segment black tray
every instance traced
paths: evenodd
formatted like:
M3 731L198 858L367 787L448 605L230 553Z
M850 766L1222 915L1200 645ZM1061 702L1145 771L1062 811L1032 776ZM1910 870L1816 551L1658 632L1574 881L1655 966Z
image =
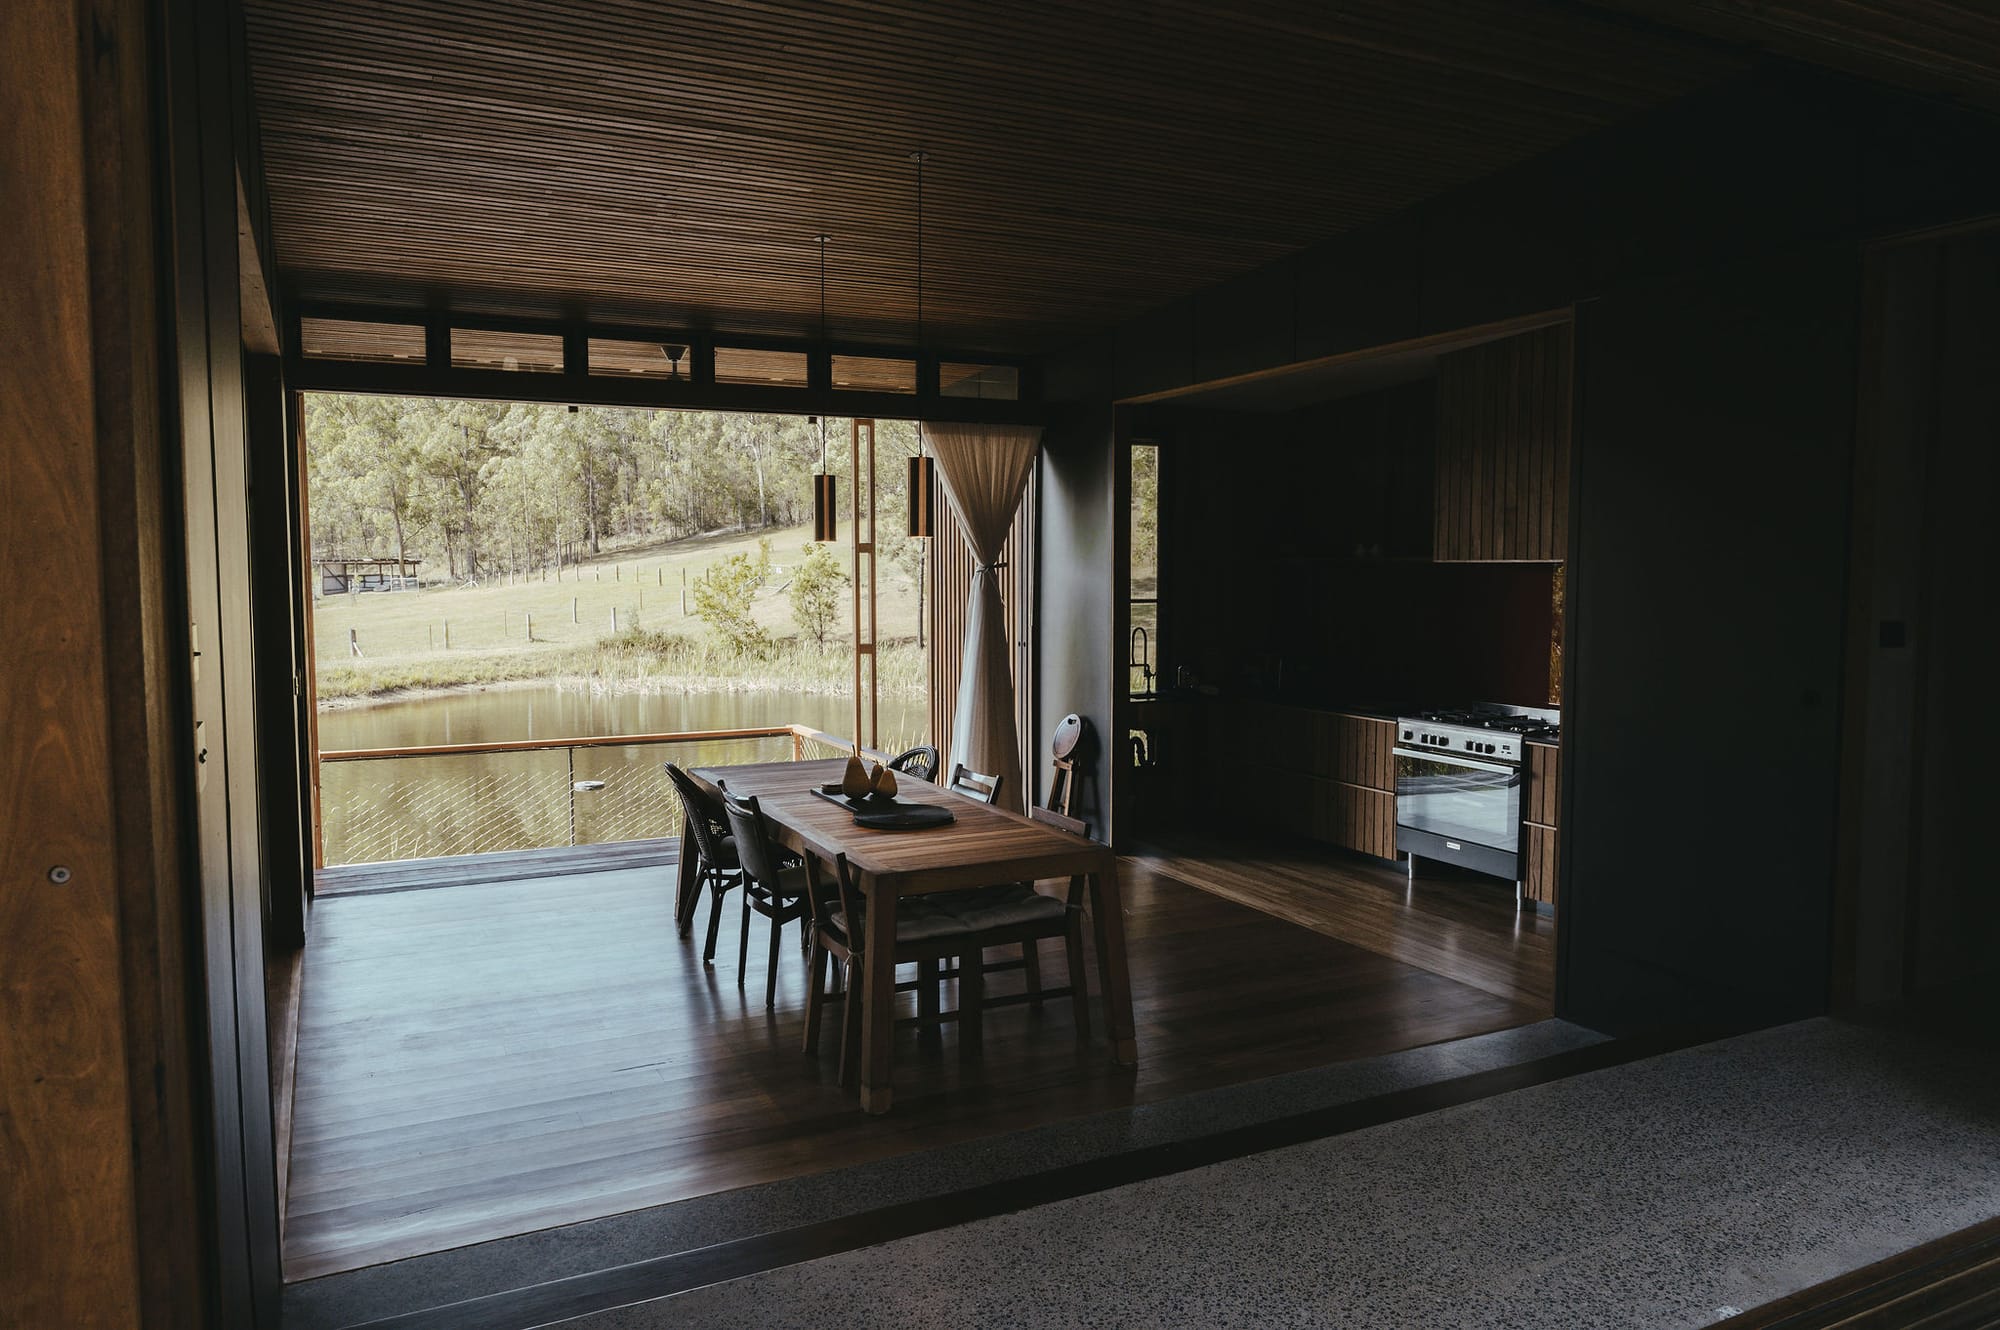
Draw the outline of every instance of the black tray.
M868 796L858 800L819 786L811 792L854 813L855 825L876 830L916 830L951 824L956 818L950 809L939 805Z

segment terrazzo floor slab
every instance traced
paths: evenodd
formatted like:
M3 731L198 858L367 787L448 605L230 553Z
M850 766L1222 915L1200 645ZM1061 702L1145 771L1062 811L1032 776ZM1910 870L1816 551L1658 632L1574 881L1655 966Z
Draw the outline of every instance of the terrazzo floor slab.
M1602 1042L1603 1036L1568 1022L1550 1021L1078 1118L1027 1130L508 1238L291 1285L285 1293L286 1330L329 1330L396 1313L494 1294L538 1281L568 1277L1031 1174L1125 1151L1219 1132L1547 1057Z
M656 1330L661 1327L824 1327L833 1308L841 1324L871 1327L1000 1326L1698 1327L2000 1214L2000 1068L1991 1046L1912 1027L1813 1020L1540 1086L1382 1126L1156 1179L562 1323L569 1330Z

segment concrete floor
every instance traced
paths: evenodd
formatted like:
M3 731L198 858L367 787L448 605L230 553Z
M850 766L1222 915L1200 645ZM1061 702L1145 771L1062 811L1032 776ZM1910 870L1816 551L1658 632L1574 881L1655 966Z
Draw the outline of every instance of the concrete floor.
M1705 1325L2000 1213L2000 1065L1990 1046L1900 1021L1865 1025L1822 1019L1774 1029L1342 1135L827 1258L564 1323L574 1330L650 1330L655 1327L925 1327L947 1324L1029 1326L1675 1327Z

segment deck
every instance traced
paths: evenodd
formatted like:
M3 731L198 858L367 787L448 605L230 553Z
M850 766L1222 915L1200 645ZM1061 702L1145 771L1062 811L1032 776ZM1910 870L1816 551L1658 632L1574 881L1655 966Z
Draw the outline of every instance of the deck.
M673 930L671 846L654 846L335 871L323 880L302 975L284 1271L291 1281L1277 1074L1513 1026L1548 1015L1554 932L1548 921L1519 917L1492 884L1442 880L1407 895L1399 870L1311 850L1184 845L1123 860L1140 1067L1120 1072L1099 1040L1079 1053L1065 1001L989 1014L982 1060L962 1068L952 1031L927 1048L909 1031L898 1040L896 1111L871 1119L835 1083L836 1030L816 1061L800 1055L805 972L800 950L786 947L775 1012L763 1010L764 921L753 916L747 983L738 987L733 896L713 969ZM1061 968L1052 943L1044 972Z

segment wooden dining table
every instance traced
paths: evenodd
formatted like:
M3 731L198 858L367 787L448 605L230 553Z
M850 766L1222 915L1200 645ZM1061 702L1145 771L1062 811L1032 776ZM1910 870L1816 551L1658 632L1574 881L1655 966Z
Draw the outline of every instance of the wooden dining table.
M899 789L898 801L944 805L955 815L952 823L920 830L884 831L856 826L852 810L814 793L818 786L840 780L845 759L694 768L689 774L712 794L724 788L740 799L754 795L777 840L791 851L829 866L843 855L867 902L862 984L861 1104L867 1113L887 1113L893 1104L891 1053L894 1019L897 901L906 896L1010 882L1081 878L1087 889L1112 1059L1122 1067L1136 1065L1136 1045L1116 858L1111 848L922 781L908 780ZM691 918L698 887L693 878L691 848L684 848L679 906L684 925Z

